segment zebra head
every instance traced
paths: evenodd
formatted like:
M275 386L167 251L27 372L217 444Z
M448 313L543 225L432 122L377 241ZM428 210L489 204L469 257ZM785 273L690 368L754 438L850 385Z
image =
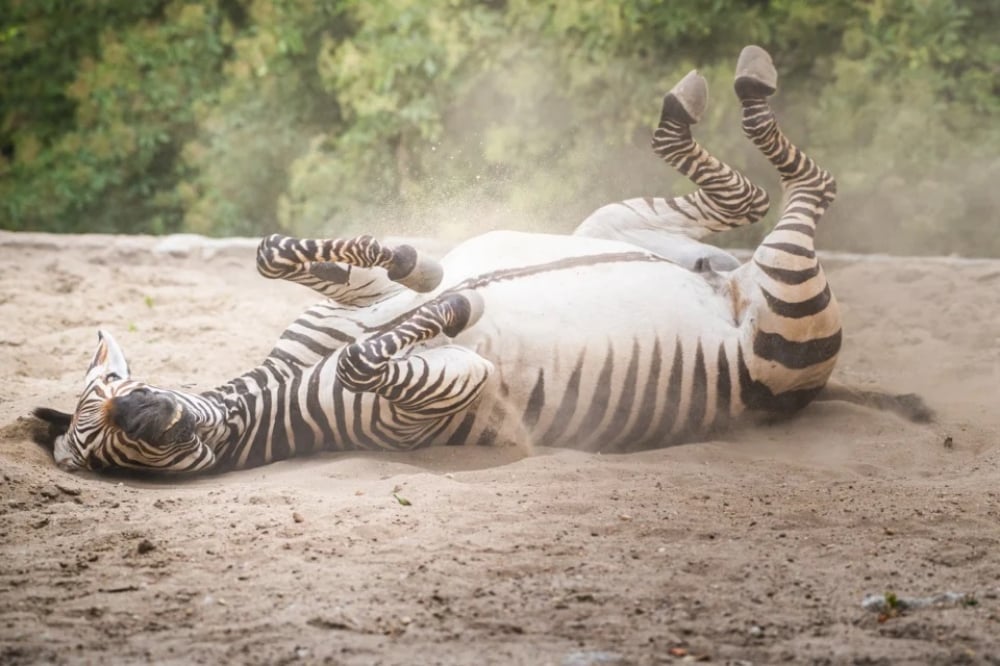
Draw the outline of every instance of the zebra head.
M147 385L131 379L128 364L121 349L110 334L100 330L98 347L85 376L84 387L74 413L70 414L47 408L37 408L33 415L49 424L48 433L35 439L51 450L57 466L67 471L134 470L152 472L195 472L211 467L215 461L214 452L200 438L198 418L181 394Z

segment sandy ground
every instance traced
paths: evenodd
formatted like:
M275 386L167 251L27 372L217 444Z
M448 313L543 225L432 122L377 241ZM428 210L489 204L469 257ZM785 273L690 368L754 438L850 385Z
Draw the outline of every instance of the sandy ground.
M155 238L69 237L0 233L0 636L0 663L276 663L392 664L525 663L575 666L703 661L718 663L1000 663L1000 261L828 256L826 264L846 318L846 348L836 375L847 382L922 393L940 417L928 426L842 403L815 404L793 422L736 430L715 441L616 457L545 449L529 456L498 449L430 450L408 455L324 455L191 482L151 484L60 473L28 436L23 416L38 403L71 410L100 327L111 329L128 354L135 375L161 385L209 388L258 362L282 329L314 297L302 287L259 279L247 244L163 244ZM861 607L867 594L927 597L947 592L963 594L923 608L877 612Z

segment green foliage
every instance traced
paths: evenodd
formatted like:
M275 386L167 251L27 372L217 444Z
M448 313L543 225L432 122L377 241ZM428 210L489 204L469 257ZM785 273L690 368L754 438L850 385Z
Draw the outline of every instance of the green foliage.
M1000 47L995 40L1000 14L994 3L964 3L953 0L882 0L870 4L843 35L845 56L832 61L833 78L808 113L811 131L808 144L814 152L820 152L839 179L841 196L828 221L841 248L863 251L881 245L903 253L952 252L967 254L1000 254L1000 246L989 223L1000 203L1000 194L988 185L1000 175L996 157L1000 143L1000 91L996 76L1000 63Z
M292 165L288 194L283 198L279 218L286 228L316 227L333 218L339 233L367 228L364 212L393 201L400 205L419 202L434 180L453 179L457 174L443 170L439 156L449 152L446 124L455 104L475 82L479 70L488 65L483 56L503 37L498 14L473 0L451 2L446 13L435 0L418 0L375 4L360 0L343 3L347 19L358 28L343 40L324 39L315 64L325 90L337 99L343 123L313 140L304 155Z
M169 189L176 178L174 167L178 138L191 131L194 105L212 95L220 80L223 49L216 27L221 17L212 5L174 1L162 8L163 17L138 17L126 26L94 24L98 32L95 58L86 55L78 62L74 79L64 89L63 100L74 104L74 122L71 128L47 141L44 131L24 136L37 148L25 151L25 144L14 141L12 167L0 185L1 213L17 228L53 228L67 231L136 229L155 233L179 228L178 209Z
M316 53L343 20L339 15L339 3L304 0L254 0L245 4L242 26L227 26L226 42L231 53L224 66L224 78L214 99L196 107L197 130L182 148L180 162L184 177L174 190L183 209L184 229L205 234L253 234L275 229L280 198L286 190L288 169L308 148L313 137L340 125L336 99L324 91L315 66Z
M456 237L497 226L569 231L593 208L624 197L681 193L691 186L653 158L647 146L663 92L695 66L711 81L713 98L696 136L714 152L775 191L774 174L740 134L730 83L734 58L745 43L761 43L774 53L782 79L776 107L786 132L838 176L841 196L822 225L823 246L871 252L1000 254L1000 242L988 224L999 207L1000 145L1000 7L992 0L833 0L829 2L722 0L621 0L505 0L319 0L0 0L0 210L0 227L18 229L258 234L281 229L295 233L421 233ZM743 245L761 237L764 223L721 241Z

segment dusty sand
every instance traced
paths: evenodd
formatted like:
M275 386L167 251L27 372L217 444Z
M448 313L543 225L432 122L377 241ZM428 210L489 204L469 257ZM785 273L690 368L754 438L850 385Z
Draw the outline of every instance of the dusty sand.
M825 264L846 316L846 346L836 377L853 383L921 393L940 415L937 424L919 425L844 403L815 404L793 422L736 430L714 441L631 455L587 455L569 451L431 450L405 455L323 455L192 482L155 484L66 475L29 439L23 416L38 404L71 409L101 326L114 331L138 377L167 386L209 388L258 362L287 322L314 298L306 289L257 277L247 243L162 247L156 238L0 234L0 663L70 662L422 664L426 663L645 664L699 659L717 663L1000 663L1000 261L829 256ZM865 595L890 592L912 598L953 591L970 597L896 615L862 609Z

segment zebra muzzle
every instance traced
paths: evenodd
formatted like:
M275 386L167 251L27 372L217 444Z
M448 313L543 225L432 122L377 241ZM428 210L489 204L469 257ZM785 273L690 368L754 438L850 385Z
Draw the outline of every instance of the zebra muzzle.
M194 434L196 425L194 417L185 410L182 405L166 394L145 389L139 389L125 395L112 398L106 407L109 420L131 439L152 444L166 444L190 439Z

